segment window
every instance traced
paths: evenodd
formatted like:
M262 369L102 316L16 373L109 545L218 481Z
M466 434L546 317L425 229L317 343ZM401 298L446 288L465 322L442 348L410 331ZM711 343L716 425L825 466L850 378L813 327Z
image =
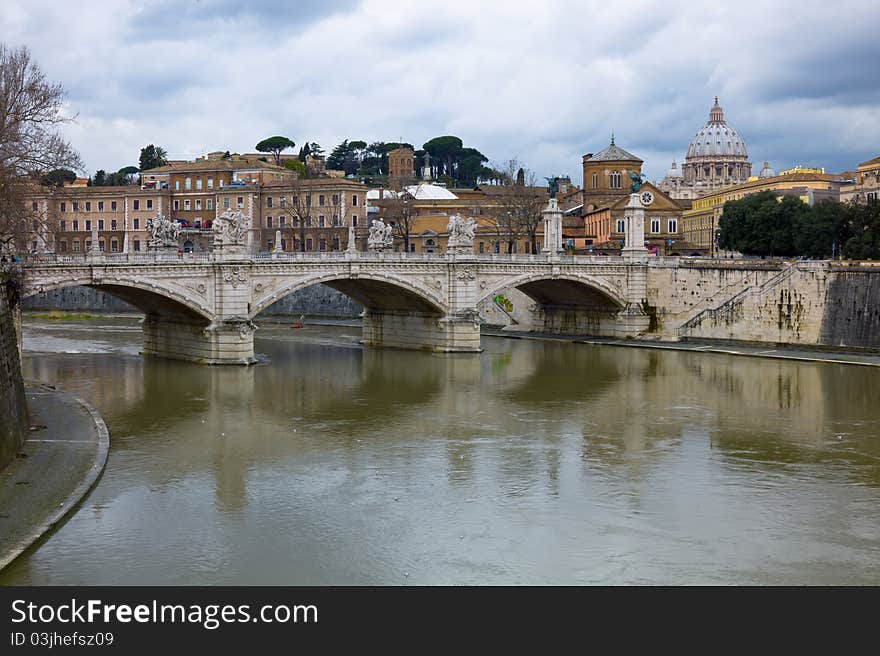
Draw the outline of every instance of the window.
M416 244L415 243L411 243L410 246L410 252L415 252L416 248Z
M137 200L133 200L133 210L139 210L139 204L140 206L139 200L135 199Z
M72 204L72 210L73 212L77 212L79 211L79 207L78 202L74 201Z
M592 177L592 186L594 189L598 188L598 174L593 172Z
M610 188L615 189L621 188L621 175L620 171L612 171L610 175Z
M325 225L325 216L323 215L319 215L318 220L318 226L320 227L324 227Z
M85 230L90 232L92 223L91 220L86 220L85 223Z
M66 231L66 220L60 220L60 230L62 231Z
M213 177L209 176L207 179L207 188L209 189L213 189L214 185Z
M319 195L319 206L324 206L325 204L325 197L322 193L322 195Z
M118 244L118 240L114 239L111 242L111 252L115 252L114 253L119 251Z
M282 239L281 242L281 251L286 251L287 249L287 244L286 239Z
M104 230L104 220L98 220L98 229L100 230Z
M485 251L485 242L481 241L479 243L479 253L484 253Z
M677 219L668 219L668 233L673 234L677 233L678 232L677 227Z
M339 219L338 215L334 214L332 218L332 224L335 228L339 226Z
M118 207L117 201L111 201L111 211L116 212Z
M243 197L237 197L237 207L238 209L242 209L244 204L243 201Z
M229 209L230 207L230 198L228 197L224 197L223 200L223 205L224 209Z
M187 212L188 211L191 209L191 201L188 199L187 198L184 202L184 208Z
M151 199L147 199L146 202L146 208L147 210L151 210L153 207L153 200Z
M320 239L319 242L319 250L324 251L328 250L327 249L327 244L326 239Z
M283 228L286 226L286 217L282 216L280 217L279 218L279 225L282 229Z
M355 194L353 194L352 197L352 206L357 206L358 204L358 196Z
M66 212L66 202L61 202L60 205L60 211L62 212Z
M196 179L196 188L197 190L201 190L203 186L201 177L200 177Z
M281 196L279 200L279 206L282 208L286 207L286 198L285 196Z
M140 229L139 228L139 220L138 218L134 218L133 221L133 228L136 230Z
M273 227L272 223L273 223L272 217L271 216L267 216L266 221L266 226L267 228L271 228Z
M333 194L332 197L332 203L334 206L339 204L339 198L338 194Z
M175 210L179 210L179 200L174 200L173 203L173 209Z
M113 219L112 221L111 219L111 230L117 230L117 220Z
M106 249L105 244L105 240L100 238L99 243L99 251L104 253Z
M211 210L213 209L213 199L210 199L210 198L206 200L206 209Z
M311 251L313 246L313 243L312 238L307 238L306 241L306 250Z
M175 190L179 190L180 188L180 184L179 180L176 180L175 183Z
M356 215L352 215L352 225L353 227L357 227L358 223L358 216Z
M202 201L201 199L197 199L195 202L195 209L197 210L201 210L202 208Z
M72 243L72 252L80 252L80 240L78 239L74 239Z
M312 225L312 221L310 216L309 216L305 218L304 222L306 227L311 227Z
M71 228L75 231L78 231L79 229L79 224L78 220L73 220L73 228Z
M99 201L97 204L97 211L99 212L103 212L104 210L104 203L103 201Z
M340 242L339 237L334 237L333 242L333 250L336 251L340 250Z
M141 250L140 247L140 240L134 238L133 243L133 250L137 252Z
M616 232L619 233L624 233L626 228L625 227L625 220L623 219L617 219L616 222Z
M650 230L652 234L660 234L660 218L652 218L650 221Z
M268 208L272 208L273 206L273 201L272 197L267 197L266 202L266 207Z
M91 203L90 201L86 201L85 204L85 210L86 212L90 212L91 210Z
M65 240L61 240L59 246L60 244L60 252L63 253L67 253L67 241Z

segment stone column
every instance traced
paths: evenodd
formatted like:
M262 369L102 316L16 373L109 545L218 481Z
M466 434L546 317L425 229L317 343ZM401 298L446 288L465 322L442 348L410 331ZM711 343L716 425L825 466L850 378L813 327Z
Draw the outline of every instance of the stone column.
M625 245L622 251L622 256L627 266L626 290L627 294L627 305L618 313L616 335L621 338L634 338L649 328L650 318L645 311L645 305L647 298L647 271L648 253L645 248L644 233L644 208L637 193L632 193L625 214Z
M544 245L541 253L552 255L558 254L563 251L562 242L562 212L558 207L558 201L554 198L549 201L547 208L543 210Z

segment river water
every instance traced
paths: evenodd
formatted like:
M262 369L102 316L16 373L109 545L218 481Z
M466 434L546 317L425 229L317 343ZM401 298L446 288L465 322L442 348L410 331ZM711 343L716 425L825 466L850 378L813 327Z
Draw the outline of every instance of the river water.
M483 354L446 355L360 348L358 328L262 326L256 344L264 362L250 367L210 367L138 357L140 330L135 318L105 318L86 321L25 323L25 377L58 384L95 404L110 429L112 445L105 474L77 512L44 543L0 574L1 584L880 584L880 371L867 367L486 337Z

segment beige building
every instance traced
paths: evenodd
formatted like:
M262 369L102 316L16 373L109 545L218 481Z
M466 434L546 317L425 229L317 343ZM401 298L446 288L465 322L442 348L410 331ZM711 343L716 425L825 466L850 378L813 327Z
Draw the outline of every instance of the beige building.
M854 183L842 186L840 192L840 201L845 202L850 202L861 204L880 201L880 156L859 164L855 173Z
M147 220L159 214L180 223L180 250L184 252L210 250L213 242L212 222L225 210L239 210L252 221L248 238L251 250L338 250L346 247L349 221L357 226L366 219L366 188L360 183L344 179L322 178L300 180L292 171L261 161L233 157L201 159L193 162L178 162L143 172L141 185L41 188L31 197L32 208L41 218L41 229L28 245L32 252L52 252L62 255L88 252L94 239L98 250L109 253L137 253L146 251L150 237L146 229Z
M388 152L389 181L408 181L413 180L415 175L414 160L414 150L404 147L400 147Z

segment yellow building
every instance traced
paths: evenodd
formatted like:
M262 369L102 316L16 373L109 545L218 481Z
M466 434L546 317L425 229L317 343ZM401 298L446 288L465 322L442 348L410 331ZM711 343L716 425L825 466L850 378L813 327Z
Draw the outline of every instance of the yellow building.
M693 200L692 208L683 212L681 224L682 237L688 242L708 250L710 257L716 254L716 236L724 205L727 201L738 200L749 195L765 191L771 191L780 195L796 196L809 205L828 198L838 200L844 179L841 175L813 171L805 172L801 167L794 167L793 172L770 177L754 179L742 184L731 186Z

